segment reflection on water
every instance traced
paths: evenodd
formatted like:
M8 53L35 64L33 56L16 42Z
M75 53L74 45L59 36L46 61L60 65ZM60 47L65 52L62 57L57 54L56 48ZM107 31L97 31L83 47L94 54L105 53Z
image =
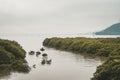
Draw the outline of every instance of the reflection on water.
M30 55L27 53L26 58L27 62L28 61L30 68L31 66L31 70L28 74L13 72L12 71L11 75L6 76L2 77L1 76L1 80L33 80L90 80L90 78L94 75L92 74L96 71L96 67L102 63L103 62L99 59L101 58L94 58L96 57L74 54L70 52L61 51L45 47L45 51L40 53L39 56L34 55ZM29 51L40 51L40 49L42 46L42 41L47 37L51 37L49 36L43 35L45 36L1 36L1 38L4 38L18 41L23 47L28 53ZM48 55L46 59L42 56L43 53L47 53ZM42 65L41 63L42 61Z
M11 72L9 71L5 72L7 71L3 71L1 72L0 73L0 80L6 78L4 79L9 78L10 78Z

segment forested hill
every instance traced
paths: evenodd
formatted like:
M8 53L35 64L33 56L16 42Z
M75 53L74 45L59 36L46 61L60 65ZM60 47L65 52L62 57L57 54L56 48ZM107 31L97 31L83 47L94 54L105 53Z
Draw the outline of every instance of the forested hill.
M96 35L120 35L120 23L115 23L117 24L114 24L106 29L102 31L98 32L96 32Z

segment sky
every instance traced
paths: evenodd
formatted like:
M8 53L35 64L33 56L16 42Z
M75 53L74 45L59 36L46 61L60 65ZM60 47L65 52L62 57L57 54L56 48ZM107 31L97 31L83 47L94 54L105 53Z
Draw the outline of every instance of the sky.
M57 34L66 33L85 33L99 31L104 29L115 23L116 23L120 22L120 0L0 0L0 34L9 33L7 34L16 33L59 33Z

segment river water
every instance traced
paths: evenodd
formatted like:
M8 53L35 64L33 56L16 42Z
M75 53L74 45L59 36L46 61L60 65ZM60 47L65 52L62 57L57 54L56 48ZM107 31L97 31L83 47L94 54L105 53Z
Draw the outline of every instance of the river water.
M77 54L75 54L71 52L62 51L53 49L51 48L47 48L45 47L46 50L43 52L48 54L48 58L53 60L52 61L51 64L49 64L41 65L42 56L40 54L37 58L35 55L28 55L28 53L27 52L26 59L30 67L31 67L31 71L30 72L25 74L26 73L22 73L12 72L11 74L0 78L0 80L90 80L90 78L94 75L92 74L96 71L96 67L101 64L102 64L103 61L99 58L97 58L90 56L83 55ZM44 39L48 37L52 37L57 36L57 35L24 35L1 35L1 38L5 39L14 40L20 43L24 49L28 52L29 52L30 50L39 51L42 46L42 43ZM75 35L58 35L60 37L70 37L74 36L75 38ZM35 65L35 67L32 66Z

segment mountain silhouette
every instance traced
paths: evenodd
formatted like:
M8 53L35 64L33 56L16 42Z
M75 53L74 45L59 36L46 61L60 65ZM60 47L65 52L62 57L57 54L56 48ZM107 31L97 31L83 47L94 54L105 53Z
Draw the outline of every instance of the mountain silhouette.
M94 33L97 35L120 35L120 23L115 23L117 24L114 24L111 26L107 28L106 29L99 32Z

